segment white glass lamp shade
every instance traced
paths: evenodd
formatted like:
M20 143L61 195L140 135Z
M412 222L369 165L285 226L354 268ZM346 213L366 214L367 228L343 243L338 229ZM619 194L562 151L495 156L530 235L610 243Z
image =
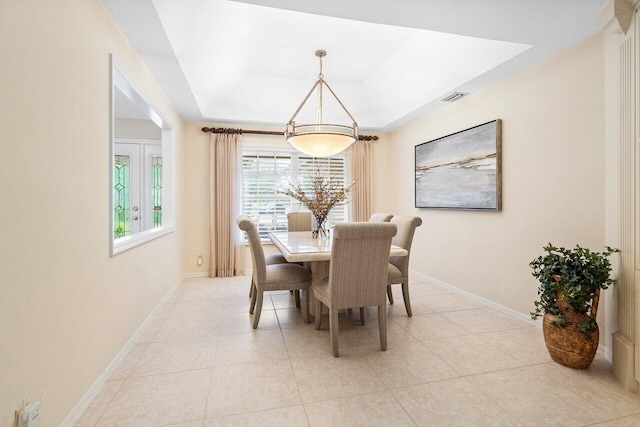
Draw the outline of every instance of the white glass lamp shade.
M287 130L286 137L287 141L296 149L301 152L314 157L328 157L339 153L343 151L356 141L357 137L356 130L350 127L338 125L300 125Z

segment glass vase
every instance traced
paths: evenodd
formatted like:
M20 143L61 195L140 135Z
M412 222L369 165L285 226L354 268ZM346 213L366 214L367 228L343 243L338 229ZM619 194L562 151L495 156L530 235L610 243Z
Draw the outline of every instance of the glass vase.
M329 234L325 227L326 219L326 215L318 215L314 214L315 222L314 227L312 231L312 237L314 238L327 239L329 236Z

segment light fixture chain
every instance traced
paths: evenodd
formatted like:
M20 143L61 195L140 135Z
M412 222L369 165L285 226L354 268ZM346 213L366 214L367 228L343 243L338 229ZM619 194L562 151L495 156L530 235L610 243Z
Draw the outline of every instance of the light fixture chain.
M322 123L323 105L323 86L324 82L321 78L319 81L318 93L317 106L317 111L316 124L320 125ZM316 131L321 131L321 127L317 125Z
M319 82L317 103L316 120L316 132L322 132L321 126L319 126L322 122L322 118L323 110L322 112L323 105L323 101L322 97L323 93L322 89L323 89L324 78L323 71L323 60L322 62L323 55L321 52L319 55L317 51L316 53L319 59L319 67L318 82Z

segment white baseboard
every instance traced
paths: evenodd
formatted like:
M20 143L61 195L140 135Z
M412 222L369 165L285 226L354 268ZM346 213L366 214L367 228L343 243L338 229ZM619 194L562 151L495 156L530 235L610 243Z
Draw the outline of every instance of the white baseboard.
M192 272L188 273L183 274L183 278L197 277L207 277L209 276L208 272Z
M409 274L439 285L469 298L480 303L488 306L513 317L527 322L533 324L537 324L540 328L542 324L540 321L534 321L528 316L509 308L464 290L458 288L449 284L427 275L418 272L411 269Z
M184 276L185 278L196 277L209 277L209 276L208 272L193 272L189 273L185 273ZM241 276L249 275L253 272L252 271L251 269L242 269L240 270Z
M187 276L185 273L167 293L136 331L125 344L115 357L102 373L96 380L70 412L60 425L62 427L72 427L84 412L91 402L100 391L107 380L122 361L126 357L141 335L155 318L165 303L173 294Z
M409 274L439 285L469 298L480 303L488 306L508 315L535 325L541 329L542 327L542 321L539 319L534 321L528 316L504 306L464 290L458 288L449 284L432 277L411 269ZM602 345L598 346L597 354L601 355L611 363L612 361L612 350Z
M612 350L602 345L598 346L597 354L601 355L611 364L613 359Z

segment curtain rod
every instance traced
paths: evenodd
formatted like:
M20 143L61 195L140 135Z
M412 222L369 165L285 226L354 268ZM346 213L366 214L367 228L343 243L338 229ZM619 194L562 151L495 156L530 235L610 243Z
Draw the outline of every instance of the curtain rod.
M249 130L226 128L215 128L203 127L201 130L206 133L211 132L209 133L223 134L221 133L234 134L250 134L265 135L284 136L284 132L271 131ZM377 141L379 138L375 135L359 135L358 138L359 140L370 141Z

